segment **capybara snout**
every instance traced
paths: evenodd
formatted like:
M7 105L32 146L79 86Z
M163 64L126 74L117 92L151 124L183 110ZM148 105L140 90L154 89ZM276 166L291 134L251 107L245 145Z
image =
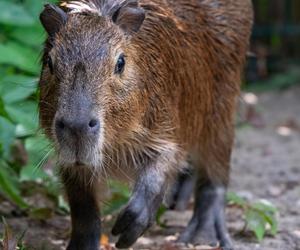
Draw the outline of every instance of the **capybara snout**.
M126 20L119 20L119 25L124 25L121 29L110 20L100 16L72 15L65 16L66 12L57 11L55 7L47 5L41 19L49 35L45 46L44 65L40 82L41 93L40 110L41 124L50 138L58 142L59 163L63 166L82 161L76 158L82 151L91 156L89 161L83 161L87 167L93 166L94 170L100 171L102 163L96 160L100 159L110 161L111 157L106 151L115 145L125 141L140 128L141 119L144 115L147 98L143 90L142 73L136 57L136 48L131 45L127 37L137 30L143 20L144 12L127 13L133 16L138 16L136 21L132 20L130 25L122 24ZM61 22L53 21L54 16ZM57 27L53 33L53 25Z

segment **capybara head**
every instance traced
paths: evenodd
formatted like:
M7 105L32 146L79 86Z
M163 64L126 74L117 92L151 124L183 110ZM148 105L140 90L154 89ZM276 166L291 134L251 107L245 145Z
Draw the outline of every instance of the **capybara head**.
M138 6L137 1L106 1L92 0L88 2L74 1L63 3L59 7L54 5L46 5L40 17L42 23L48 35L44 50L42 71L40 81L40 122L47 135L55 143L59 158L59 163L63 166L86 165L94 168L101 166L106 148L112 147L138 129L142 113L143 94L140 80L142 76L139 63L136 59L136 49L132 41L141 27L145 17L144 10Z

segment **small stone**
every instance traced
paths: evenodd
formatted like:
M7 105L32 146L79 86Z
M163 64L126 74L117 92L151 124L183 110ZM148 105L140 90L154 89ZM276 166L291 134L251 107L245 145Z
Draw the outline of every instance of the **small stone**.
M276 197L280 196L284 191L284 188L281 186L271 186L268 188L268 192L271 196Z
M171 235L166 237L165 236L165 240L168 242L176 241L178 237L175 235Z
M137 242L138 244L145 245L149 245L153 243L154 242L150 239L145 237L140 237Z
M294 236L295 236L300 239L300 230L297 230L293 232Z

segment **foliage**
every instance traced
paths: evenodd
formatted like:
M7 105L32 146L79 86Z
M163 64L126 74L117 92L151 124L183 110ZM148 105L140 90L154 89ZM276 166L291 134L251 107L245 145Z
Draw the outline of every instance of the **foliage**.
M227 193L227 199L230 204L235 205L241 208L245 215L245 229L248 229L254 233L258 241L261 241L264 237L267 232L274 236L277 232L278 228L278 222L276 216L278 212L276 208L269 201L263 200L252 203L248 202L236 194L231 192Z
M41 46L44 39L44 32L41 27L38 20L38 14L41 10L43 6L43 2L34 0L15 1L7 0L0 0L0 112L0 193L24 210L29 207L22 197L22 183L26 181L49 181L51 178L43 171L39 167L43 162L45 154L49 153L48 143L38 131L37 101L38 95L36 90L39 71L40 70L39 61Z
M248 91L261 92L271 90L278 90L285 89L295 84L300 84L300 72L299 67L295 66L290 66L290 67L287 71L279 73L272 75L269 79L262 81L254 82L245 86L246 90Z
M125 204L126 204L130 197L131 192L130 191L129 187L125 184L117 181L111 180L107 182L109 187L110 193L110 198L109 203L105 204L104 203L103 214L106 215L111 214L117 211Z

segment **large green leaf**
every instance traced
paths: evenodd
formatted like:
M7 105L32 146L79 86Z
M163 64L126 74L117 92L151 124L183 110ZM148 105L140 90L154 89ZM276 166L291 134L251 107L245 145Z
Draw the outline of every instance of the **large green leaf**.
M19 5L15 3L6 1L0 1L0 23L12 25L21 26L26 26L34 24L35 20L34 19L26 9L21 5Z
M0 192L2 193L13 202L19 206L21 208L27 208L28 206L24 201L21 196L19 191L18 184L15 177L11 172L11 171L6 164L6 163L0 160Z
M20 180L22 181L27 180L36 180L41 179L41 180L49 177L42 169L43 165L46 161L51 155L52 151L50 145L49 147L49 143L44 136L39 135L37 136L28 138L25 142L25 148L29 155L29 161L27 165L23 168L22 169L20 175Z
M17 27L10 31L9 36L14 39L15 39L24 44L31 46L37 47L41 47L45 39L45 33L43 30L41 25L33 25L35 26L23 27Z
M38 17L40 12L42 11L44 4L49 3L49 1L45 0L24 0L24 5L25 7L32 16L37 18Z
M15 139L15 129L16 131L15 125L3 117L0 116L0 143L2 152L5 158L8 157L9 152L12 144Z
M26 100L28 101L23 101L6 105L6 109L14 121L17 125L17 130L16 132L18 137L21 137L36 134L38 127L37 102Z
M259 211L253 210L248 210L246 213L246 220L248 228L254 232L258 240L261 241L264 237L266 230L266 221L264 217Z
M0 92L3 99L4 103L8 104L24 100L34 93L35 93L37 84L37 78L35 77L30 77L23 75L9 75L4 77L4 78L0 80Z
M13 42L9 42L4 44L0 44L0 64L5 64L14 66L29 73L38 74L40 68L38 63L39 51L35 50L32 49L23 45Z
M11 120L10 115L8 113L6 109L5 104L1 96L0 97L0 117L3 117L9 120L10 122Z

